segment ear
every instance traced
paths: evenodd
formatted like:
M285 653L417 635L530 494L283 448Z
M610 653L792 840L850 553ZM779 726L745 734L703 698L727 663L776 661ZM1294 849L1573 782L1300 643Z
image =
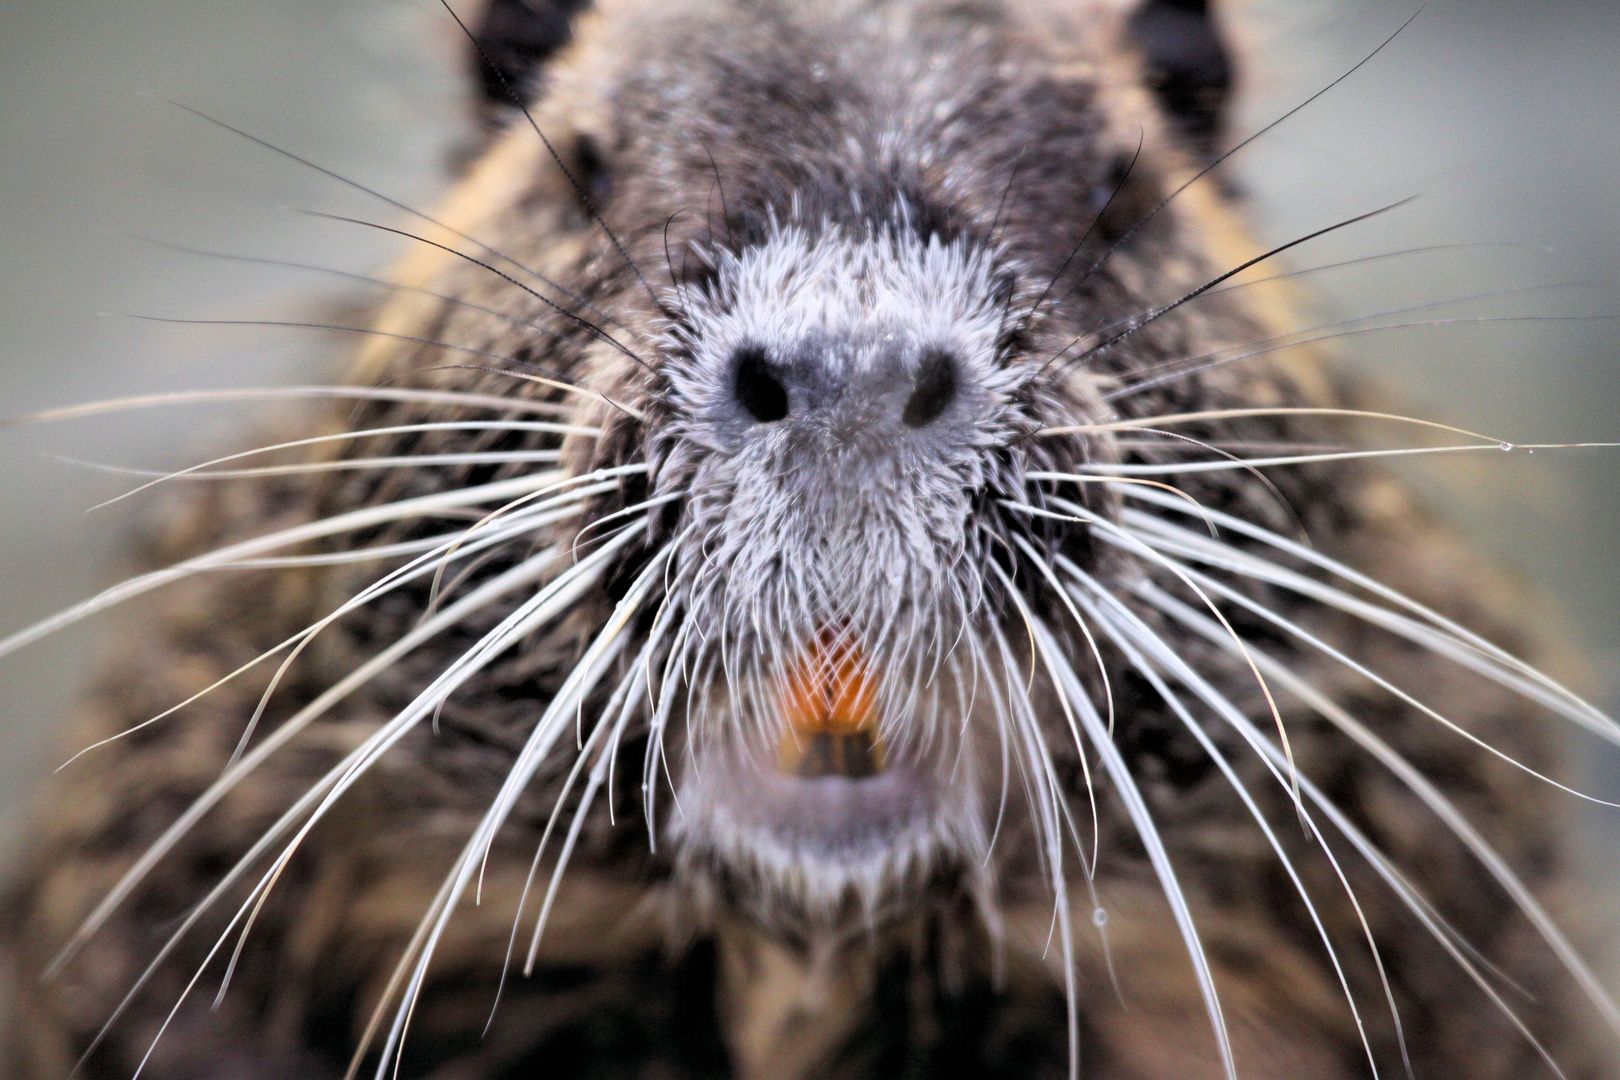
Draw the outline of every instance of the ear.
M474 43L469 49L479 91L483 116L491 125L500 121L502 112L524 106L534 92L543 65L571 39L573 19L591 0L487 0L480 17L473 26Z
M1209 0L1143 0L1128 23L1142 53L1148 82L1163 109L1195 153L1204 158L1215 155L1234 78L1232 61Z

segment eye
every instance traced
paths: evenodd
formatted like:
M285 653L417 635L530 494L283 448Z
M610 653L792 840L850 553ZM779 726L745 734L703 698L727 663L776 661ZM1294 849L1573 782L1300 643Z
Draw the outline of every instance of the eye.
M902 413L902 423L914 428L924 427L938 419L954 400L957 389L955 366L951 357L944 352L931 352L925 356L919 372L916 386Z
M601 206L612 192L611 176L599 145L595 138L587 134L581 134L576 138L572 165L570 171L592 205Z
M737 400L754 419L762 424L783 420L788 414L789 406L787 391L770 369L764 351L757 347L746 347L738 350L736 362L735 392Z

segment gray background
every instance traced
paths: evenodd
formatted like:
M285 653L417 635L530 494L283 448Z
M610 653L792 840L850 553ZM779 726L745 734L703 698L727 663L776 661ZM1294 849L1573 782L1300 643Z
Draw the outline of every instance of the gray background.
M138 237L365 271L381 267L393 248L376 234L295 215L289 206L390 218L373 203L145 95L180 99L411 202L432 201L463 109L455 37L431 0L0 0L0 413L184 386L264 385L321 375L323 343L293 332L158 327L98 312L221 318L288 318L334 288L320 277L173 254ZM1296 267L1431 244L1490 242L1498 246L1416 255L1313 276L1325 311L1350 316L1490 290L1563 284L1524 295L1439 310L1436 314L1620 315L1620 11L1617 2L1433 0L1410 30L1365 69L1234 159L1262 236L1277 242L1417 192L1415 206L1299 250ZM152 411L46 428L0 430L0 632L65 607L104 581L127 512L83 511L125 484L40 455L45 452L146 467L179 467L229 440L243 413L216 408ZM1349 360L1389 382L1406 409L1527 443L1620 438L1620 323L1606 320L1456 327L1355 340ZM1611 698L1619 643L1620 449L1480 459L1466 468L1424 471L1419 479L1475 539L1532 579L1589 653L1599 683ZM1240 32L1253 52L1239 130L1251 130L1344 72L1412 13L1412 3L1250 0ZM15 810L34 778L60 757L51 726L92 665L100 640L92 625L0 661L0 857L15 835ZM1600 871L1614 862L1620 817L1590 817ZM1592 753L1593 783L1613 796L1620 788L1614 755Z

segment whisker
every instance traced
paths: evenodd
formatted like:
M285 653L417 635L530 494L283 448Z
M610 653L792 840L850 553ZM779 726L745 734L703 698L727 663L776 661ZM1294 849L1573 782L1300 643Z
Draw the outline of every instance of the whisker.
M442 510L466 507L531 493L552 485L606 478L598 474L570 479L555 471L525 475L474 487L442 492L351 511L222 547L163 569L132 577L62 612L35 623L0 640L0 655L5 655L98 612L203 570L217 569L243 558L309 541L402 519L430 516ZM642 471L646 466L625 466L622 471Z
M507 378L531 382L541 385L548 385L547 380L528 373L483 365L457 364L442 364L429 367L420 367L415 369L415 373L431 371L466 370L495 374ZM580 387L577 391L600 401L636 420L641 421L645 419L644 414L635 408L613 399L593 389ZM507 362L521 366L535 367L513 358Z
M461 550L468 553L497 548L501 543L574 513L572 506L546 513L546 506L558 503L573 503L616 486L612 481L550 500L503 530L482 536L474 536L471 543L465 543L478 526L443 537L427 554L388 574L352 597L332 613L277 645L176 705L125 730L86 746L57 768L58 772L90 752L144 729L181 710L283 650L296 645L300 648L322 629L353 610L423 574L434 571L442 560L453 556L460 545L467 544ZM257 720L269 695L268 690L253 718Z
M372 276L314 264L189 247L147 237L139 237L143 242L174 252L242 264L266 266L310 272L357 282L365 285L398 293L409 293L439 300L460 309L486 314L515 326L558 340L566 340L566 335L538 326L534 321L452 295ZM608 319L607 314L569 293L570 298ZM552 287L562 291L556 283L540 279Z
M110 474L154 477L156 482L175 480L194 481L212 481L364 470L494 464L555 463L563 456L560 450L502 451L345 458L297 464L203 471L189 470L177 472L114 465L50 453L41 455L57 461Z
M1094 536L1100 530L1103 534L1128 538L1126 543L1134 553L1168 570L1182 580L1218 621L1227 626L1228 634L1241 652L1246 652L1246 643L1229 624L1217 605L1171 560L1155 552L1103 517L1073 502L1054 496L1049 496L1052 503L1075 515L1069 520L1088 525ZM1290 770L1298 774L1293 764L1293 751L1281 713L1268 683L1257 667L1251 663L1249 667L1274 719L1280 742L1290 763ZM1004 500L1004 505L1021 512L1064 520L1063 515L1021 503ZM1293 792L1296 805L1300 803L1297 786Z
M1127 419L1100 423L1044 428L1037 432L1037 436L1102 433L1166 427L1233 419L1299 416L1319 416L1388 421L1441 431L1498 445L1503 441L1497 438L1446 424L1405 415L1355 409L1315 407L1265 407L1206 410Z
M1145 849L1176 922L1196 974L1204 1004L1214 1032L1225 1080L1238 1080L1230 1037L1213 972L1184 892L1157 827L1130 770L1086 694L1078 686L1079 682L1047 628L1030 614L1022 598L1014 591L1009 597L1035 629L1040 650L1054 678L1060 682L1073 705Z
M248 849L163 944L84 1052L87 1058L190 929L301 819L305 822L247 900L252 906L259 891L274 883L299 843L340 794L431 710L437 699L467 680L521 634L567 610L597 578L616 545L609 544L538 591L440 674L406 709L382 726L297 799ZM148 848L74 935L48 971L55 973L78 950L155 864L239 779L363 681L396 662L400 655L457 620L548 570L556 552L548 552L516 567L449 608L432 623L421 626L330 689L270 735L209 788L155 844Z
M374 328L292 320L210 319L164 317L126 313L123 317L148 322L177 325L204 326L227 326L304 329L378 338L428 346L492 359L505 363L520 363L513 358L503 354L426 337L385 331ZM551 378L530 375L526 378L552 389L566 393L600 396L593 391L575 384ZM515 376L515 372L505 372Z
M260 906L304 839L347 788L408 731L459 686L493 659L547 619L549 605L541 602L549 589L526 602L503 620L501 624L450 665L411 705L346 759L347 769L341 764L318 783L317 787L337 775L317 807L279 855L259 885L255 911ZM574 567L576 583L581 577L588 587L596 575L578 573L585 564ZM245 940L252 924L251 917L240 935ZM390 728L397 728L389 738L381 737ZM222 985L220 992L222 997L227 986Z
M1505 453L1579 449L1612 449L1620 447L1620 442L1578 442L1555 444L1460 444L1435 447L1411 447L1381 450L1364 450L1170 464L1141 464L1092 462L1085 466L1092 471L1091 476L1031 471L1028 478L1082 482L1117 476L1181 475L1194 473L1355 460L1475 453L1482 452Z
M1620 1031L1620 1010L1547 913L1500 856L1456 808L1421 772L1332 700L1262 650L1251 651L1271 678L1373 755L1407 785L1476 857L1535 927L1613 1031ZM1304 779L1307 795L1371 864L1492 1001L1503 1012L1558 1075L1564 1076L1551 1055L1450 938L1456 932L1437 924L1426 901L1417 903L1415 890L1327 796ZM1161 591L1143 597L1170 616L1215 644L1212 622ZM1274 757L1276 749L1256 730L1250 742ZM1234 707L1227 720L1239 726L1248 723Z
M1255 141L1276 128L1334 89L1376 57L1407 29L1423 10L1421 5L1418 10L1376 48L1333 81L1255 132L1215 157L1192 176L1181 184L1152 209L1116 239L1103 254L1086 272L1064 298L1071 296L1117 252L1143 228L1167 208L1181 195L1218 168L1223 163Z
M1188 360L1205 362L1103 393L1103 400L1110 402L1210 370L1277 352L1338 340L1391 331L1475 325L1556 323L1563 322L1608 321L1618 316L1604 314L1563 316L1484 316L1425 320L1366 327L1354 327L1353 324L1388 315L1442 306L1453 301L1438 301L1378 315L1363 316L1260 339L1267 346L1225 357L1219 355L1239 346L1216 350ZM1353 327L1286 342L1281 339L1347 325Z
M514 286L587 331L594 337L606 343L641 367L649 371L655 370L650 365L616 338L591 321L564 307L497 268L452 247L405 230L342 215L307 210L299 212L309 216L373 229L401 236L440 250L484 269Z
M0 427L59 422L148 407L288 398L329 398L402 402L484 409L505 412L555 414L568 412L570 407L560 403L449 391L390 387L332 386L311 385L273 388L251 388L175 391L78 404L0 420Z
M603 710L603 717L618 711L620 716L610 725L605 719L600 719L577 754L576 761L558 792L519 896L496 990L484 1031L486 1038L498 1013L526 906L541 864L543 855L567 797L571 793L600 738L611 729L606 746L598 759L598 765L615 754L618 739L634 705L632 688L639 678L639 656ZM542 906L524 975L531 975L541 931L546 922L552 890L548 889L547 902ZM597 768L593 768L575 817L576 824L581 822L592 802L598 785ZM558 860L552 875L553 886L559 880L575 838L575 830L570 828L569 840ZM490 849L486 848L479 867L474 903L480 905ZM642 651L644 656L652 646L650 642Z
M1248 574L1264 573L1276 584L1345 611L1426 646L1552 710L1606 740L1620 744L1620 724L1533 666L1448 618L1340 562L1241 519L1212 510L1208 517L1222 527L1259 541L1320 568L1417 617L1417 621L1360 600L1319 581L1293 573L1264 559L1245 565ZM1133 488L1121 494L1184 514L1178 502L1163 500L1159 492ZM1150 530L1174 528L1160 520L1147 515L1131 519L1133 527Z
M1166 315L1203 295L1246 270L1317 238L1402 208L1415 200L1414 196L1335 223L1270 249L1213 278L1175 300L1160 306L1131 320L1128 325L1078 354L1073 363L1081 363L1102 353ZM1090 334L1077 337L1047 360L1041 369L1042 373Z
M1038 315L1041 307L1050 295L1052 290L1090 238L1107 213L1134 172L1145 144L1145 130L1139 130L1139 141L1129 164L1124 170L1101 207L1088 226L1078 243L1073 247L1036 300L1027 310L1027 317ZM1102 264L1098 263L1082 276L1082 282ZM1063 298L1072 296L1073 290ZM1103 258L1112 252L1112 248Z
M1542 245L1508 241L1484 241L1425 245L1353 258L1246 280L1214 290L1207 295L1220 295L1254 286L1323 273L1339 269L1417 255L1466 250L1500 248L1553 253L1555 249Z
M542 131L521 94L512 87L504 74L488 55L482 43L463 21L447 0L440 0L442 6L473 45L487 69L497 77L559 169L567 179L591 218L599 226L636 277L655 306L661 310L663 306L639 268L601 214L585 189Z
M1204 450L1230 457L1241 451L1269 451L1273 453L1327 453L1347 450L1353 447L1348 443L1333 443L1258 439L1246 440L1225 439L1219 440L1203 440L1191 439L1151 428L1138 429L1143 438L1117 438L1112 441L1112 446L1129 451L1166 452Z
M306 629L263 693L226 767L235 762L245 750L277 686L296 660L320 632L350 612L406 582L432 572L430 599L419 622L426 621L437 607L443 573L453 560L478 555L462 574L463 578L478 566L499 553L505 541L524 535L534 535L538 528L576 514L577 504L594 495L615 489L617 482L610 480L533 502L551 488L519 497L496 509L445 544L443 549L413 561L360 591L329 615ZM433 728L437 732L442 699L433 714ZM494 530L493 525L503 517L504 527Z
M1062 593L1085 607L1092 619L1105 628L1111 640L1122 651L1131 667L1144 677L1219 769L1264 835L1305 908L1323 944L1357 1028L1374 1078L1378 1076L1377 1064L1361 1013L1330 935L1305 884L1270 823L1231 764L1154 666L1132 645L1131 636L1115 629L1106 615L1085 594L1063 588ZM1311 815L1304 815L1310 831L1337 876L1355 912L1381 981L1389 1010L1405 1058L1406 1050L1400 1017L1376 941L1354 890ZM1286 791L1289 786L1286 777L1272 766L1273 775ZM1136 633L1151 633L1139 620L1134 620Z
M1076 607L1067 589L1063 588L1047 561L1027 539L1016 535L1013 540L1022 548L1032 564L1038 568L1065 606L1087 643L1102 682L1108 710L1107 731L1112 738L1115 728L1115 703L1106 663L1089 624ZM1066 695L1060 695L1068 726L1074 739L1085 785L1093 823L1092 866L1096 864L1100 851L1100 820L1088 757L1080 730ZM1081 856L1084 860L1084 850L1082 846Z
M97 510L139 494L166 480L204 471L219 465L263 454L298 448L351 441L366 438L447 431L482 431L521 432L600 437L600 428L544 422L494 421L454 421L399 425L358 430L281 442L221 456L159 477L90 508Z
M1496 300L1508 297L1521 297L1532 293L1593 284L1585 281L1546 283L1520 287L1496 289L1434 300L1352 317L1313 327L1294 330L1248 343L1254 345L1339 327L1351 326L1376 319L1440 308L1454 307L1483 300ZM1196 367L1172 372L1163 376L1154 376L1165 369L1193 363L1203 357L1183 358L1153 363L1131 373L1138 381L1110 392L1105 399L1110 400L1147 386L1156 385L1168 378L1173 379L1200 369ZM1090 332L1090 336L1112 333L1117 330L1132 332L1148 324L1140 320L1152 321L1183 303L1212 294L1206 291L1193 293L1162 310L1122 320ZM1259 258L1266 259L1278 253L1274 250ZM1315 237L1307 237L1295 243L1300 243Z
M308 168L472 244L492 257L515 267L582 306L598 310L582 298L531 268L477 239L396 199L390 197L250 133L184 104L166 99L159 99L170 105L229 132L304 167Z
M1047 841L1046 857L1053 890L1055 928L1063 955L1070 1080L1079 1080L1080 1056L1080 1035L1076 947L1073 934L1072 913L1062 861L1062 821L1068 817L1067 807L1051 756L1043 741L1026 694L1021 703L1024 708L1015 708L1012 713L1019 720L1014 729L1021 735L1033 789L1045 791L1046 799L1036 799L1032 805ZM1003 633L996 627L994 633L1008 676L1014 676L1014 658ZM1036 622L1020 601L1019 606L1033 636L1038 633ZM1016 683L1009 677L1008 692ZM1075 832L1073 822L1069 820L1071 833Z
M447 877L453 884L424 916L423 923L432 923L432 929L422 941L417 958L403 957L402 964L411 963L412 972L382 1048L377 1075L382 1080L399 1051L408 1030L436 946L484 851L515 805L519 796L567 726L567 712L591 690L627 640L626 628L649 594L662 568L657 557L643 570L551 701L504 780L500 790ZM363 1045L356 1052L357 1061L369 1048Z
M311 567L382 561L398 556L415 554L437 547L461 532L440 534L421 539L358 549L300 556L249 558L221 565L213 569L230 570L254 570Z
M1271 623L1324 655L1333 659L1468 741L1534 778L1581 800L1620 810L1620 804L1593 796L1566 785L1534 769L1486 741L1292 621L1278 615L1226 585L1177 561L1181 571L1207 591L1220 596ZM1183 547L1165 539L1141 537L1142 541L1164 554L1190 554L1198 558L1197 548Z

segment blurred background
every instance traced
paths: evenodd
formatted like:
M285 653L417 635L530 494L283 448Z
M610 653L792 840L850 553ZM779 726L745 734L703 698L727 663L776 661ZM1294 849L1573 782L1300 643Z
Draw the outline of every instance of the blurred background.
M0 416L109 397L190 387L266 386L325 377L344 346L298 330L181 327L135 321L127 315L225 319L297 318L352 286L318 274L181 253L161 243L375 274L397 250L383 235L295 213L310 209L392 220L386 207L162 101L194 106L407 203L429 205L443 186L464 118L460 42L435 0L0 0ZM1296 268L1439 245L1308 277L1331 318L1493 293L1411 317L1556 316L1561 320L1465 324L1352 339L1344 361L1386 383L1401 409L1520 442L1620 440L1620 189L1620 1L1432 0L1397 42L1331 92L1239 154L1232 163L1262 237L1276 243L1413 194L1422 197L1401 211L1319 240L1293 253ZM131 507L85 511L131 484L62 460L62 456L150 468L179 468L230 442L250 411L216 407L148 410L42 427L0 428L0 634L61 609L105 583ZM1429 495L1481 545L1530 580L1586 651L1603 700L1614 702L1620 645L1620 449L1491 456L1419 475ZM1247 53L1236 135L1259 128L1352 67L1413 13L1415 1L1247 0L1235 31ZM90 624L0 660L0 866L16 841L17 815L35 780L64 757L54 725L95 664L101 632ZM1590 815L1595 868L1619 886L1620 814ZM1620 799L1620 754L1593 749L1589 789Z

